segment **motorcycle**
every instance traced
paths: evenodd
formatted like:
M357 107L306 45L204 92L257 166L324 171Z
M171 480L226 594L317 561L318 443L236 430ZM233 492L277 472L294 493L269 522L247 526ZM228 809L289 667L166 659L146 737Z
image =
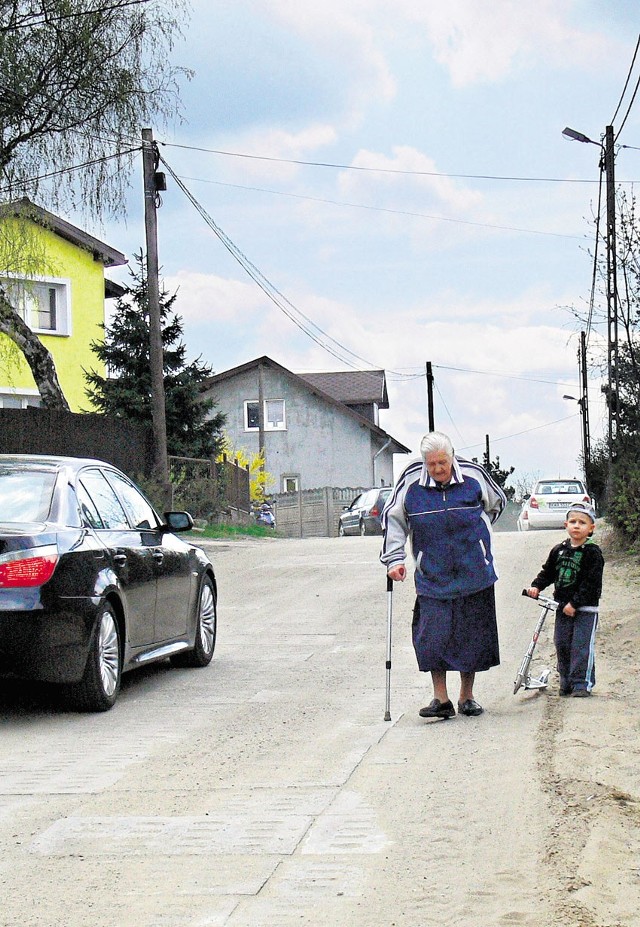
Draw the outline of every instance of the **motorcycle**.
M263 503L256 512L256 523L270 528L275 529L275 517L273 511L268 503Z

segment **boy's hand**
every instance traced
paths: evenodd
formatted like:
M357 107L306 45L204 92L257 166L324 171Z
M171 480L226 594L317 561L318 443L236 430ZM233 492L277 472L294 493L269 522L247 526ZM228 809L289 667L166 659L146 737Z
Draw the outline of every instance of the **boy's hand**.
M575 617L577 609L570 604L572 603L567 603L563 609L563 613L567 616L572 618Z
M536 587L529 587L527 590L527 595L533 599L537 599L539 595L540 590Z

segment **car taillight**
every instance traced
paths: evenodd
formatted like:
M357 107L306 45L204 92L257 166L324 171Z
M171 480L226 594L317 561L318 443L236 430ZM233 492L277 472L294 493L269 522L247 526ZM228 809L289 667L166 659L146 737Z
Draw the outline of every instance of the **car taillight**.
M11 552L0 556L0 588L9 588L32 587L44 585L52 576L59 558L57 548L51 545L31 549Z
M539 506L537 500L532 496L529 501L529 507L535 509L539 508Z
M589 496L586 495L584 496L582 501L586 503L591 504L591 500Z
M370 516L377 516L379 515L379 511L377 507L375 505L370 511Z
M522 514L522 518L523 520L527 520L528 518L528 510L525 509Z

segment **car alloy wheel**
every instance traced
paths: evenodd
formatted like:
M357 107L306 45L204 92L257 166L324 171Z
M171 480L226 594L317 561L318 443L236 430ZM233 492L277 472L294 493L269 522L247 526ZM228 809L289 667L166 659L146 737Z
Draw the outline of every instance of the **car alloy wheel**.
M105 603L99 611L83 677L79 683L69 687L70 700L76 709L90 711L107 711L114 705L120 689L122 662L120 643L120 632L112 606Z
M366 526L364 520L360 520L359 532L362 537L366 536Z
M196 620L194 649L173 654L170 659L173 666L184 668L206 667L211 661L215 647L217 631L217 609L216 594L211 577L207 575L203 578L198 601L198 608Z

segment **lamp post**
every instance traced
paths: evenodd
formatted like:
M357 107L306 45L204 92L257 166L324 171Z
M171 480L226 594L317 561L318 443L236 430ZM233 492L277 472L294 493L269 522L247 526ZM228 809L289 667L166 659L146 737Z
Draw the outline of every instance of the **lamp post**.
M618 300L617 277L616 240L614 159L614 137L613 126L607 126L605 130L605 143L597 142L582 133L567 127L561 132L565 137L584 143L597 145L601 151L601 163L604 167L606 177L607 227L607 360L608 382L608 440L609 458L613 457L613 451L618 429Z

